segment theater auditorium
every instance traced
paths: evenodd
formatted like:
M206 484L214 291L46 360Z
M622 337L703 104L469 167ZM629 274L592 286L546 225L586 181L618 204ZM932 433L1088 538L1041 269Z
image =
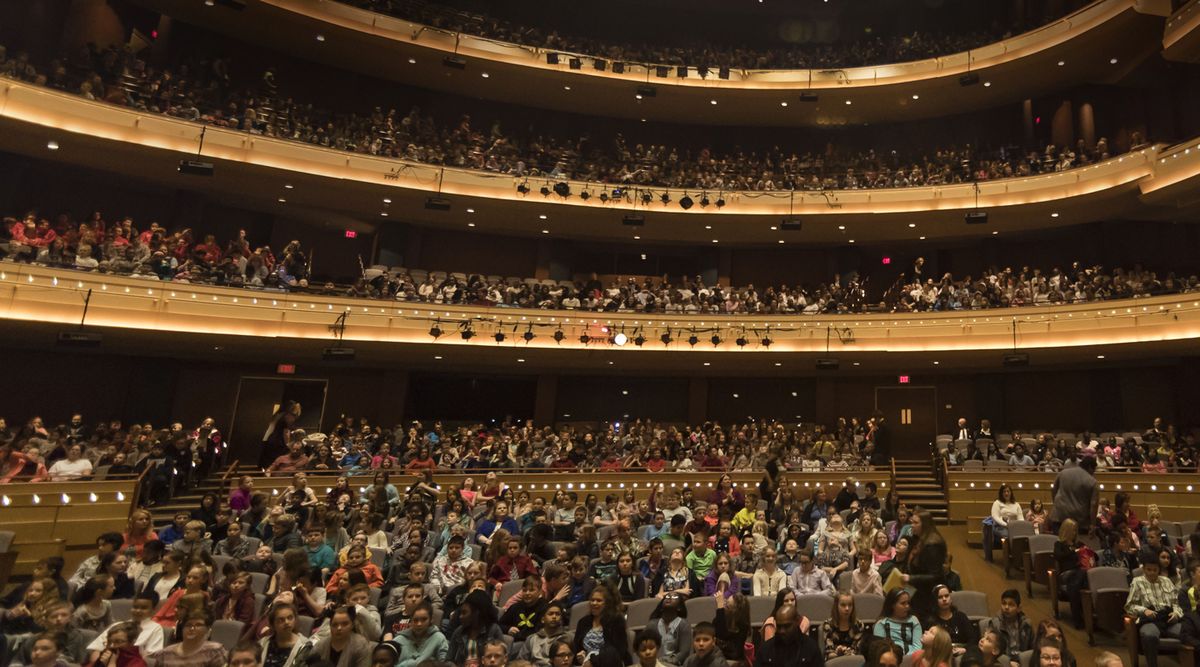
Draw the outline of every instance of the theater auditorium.
M7 667L1195 667L1200 612L1200 0L602 0L12 0L0 3L0 657Z

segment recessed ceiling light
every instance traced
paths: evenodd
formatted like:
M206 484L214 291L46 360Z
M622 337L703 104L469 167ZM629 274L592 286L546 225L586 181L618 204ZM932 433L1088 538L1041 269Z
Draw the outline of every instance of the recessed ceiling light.
M640 94L635 94L635 99L640 100L644 99L642 98L644 97Z
M1057 218L1059 217L1059 213L1055 212L1051 213L1051 215L1052 218Z
M777 226L770 226L770 230L774 231L777 230Z
M548 229L543 229L542 231L541 229L541 233L545 234L549 234L550 233Z
M442 360L443 358L443 357L439 355L435 355L434 358L436 360Z
M325 37L325 36L321 34L317 34L316 37L316 41L320 42L324 42L326 38Z
M919 240L926 240L926 236L921 236L920 235Z
M522 358L518 358L517 361L519 363L524 363L526 359Z
M416 64L416 59L412 57L411 57L409 58L408 59L408 63L411 64Z
M843 231L847 228L843 225L839 225L838 228L839 230L843 230Z
M703 366L709 366L711 365L710 362L703 362Z
M468 223L468 227L474 227L477 225L474 223Z
M383 198L383 203L388 204L392 203L392 200L389 198Z
M852 104L852 100L847 99L845 102L846 105L850 105Z
M711 230L712 228L712 226L710 225L706 225L705 228L707 230Z
M786 242L782 239L780 239L779 241L778 239L778 244L783 244Z
M999 233L999 231L992 231L992 235L998 235Z
M1114 65L1118 63L1119 62L1117 58L1116 57L1112 57L1109 62Z
M915 228L917 224L913 223L908 223L908 227L911 228Z
M775 362L774 366L778 367L782 366L782 363L780 362Z
M467 208L466 211L467 213L471 214L475 213L475 209L471 208Z
M47 144L47 148L50 150L58 150L59 148L59 144L55 141L49 141Z
M1097 359L1105 359L1105 355L1101 354L1096 356Z
M548 219L548 216L544 214L540 214L539 217L539 219L544 220Z
M933 365L939 365L940 363L939 361L935 360L931 363L933 363Z
M1066 65L1064 60L1059 60L1061 61L1058 61L1057 65L1061 67Z
M640 240L642 238L638 235L635 235L633 238L636 240Z
M855 240L850 238L848 242L852 244L855 243Z
M783 107L788 107L788 102L784 101L779 104Z
M280 203L286 203L286 199L281 197L276 200Z
M713 238L712 243L718 243L719 241L718 239L714 239Z
M644 123L648 121L647 120L646 118L641 118L640 121Z
M388 213L385 211L383 212L381 212L380 215L382 217L388 217Z
M860 366L860 362L853 362L853 366Z
M988 81L985 81L983 85L985 86L983 87L990 87L992 86L992 82Z
M717 105L717 100L713 99L709 101L711 105Z
M917 94L913 94L912 97L913 100L919 100L920 96Z
M490 78L490 74L486 72L482 72L481 75L482 78Z
M294 189L294 186L291 184L286 184L284 185L285 189Z
M571 87L569 85L565 85L564 88L564 90L569 91L571 90Z

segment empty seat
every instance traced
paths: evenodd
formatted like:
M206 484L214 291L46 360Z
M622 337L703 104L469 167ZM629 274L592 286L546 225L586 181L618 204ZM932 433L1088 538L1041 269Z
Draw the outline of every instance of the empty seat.
M637 631L644 628L649 624L651 615L660 603L660 599L652 597L633 601L627 605L626 614L626 621L628 629ZM751 617L753 620L753 607L751 607Z
M502 608L503 608L511 597L519 592L524 582L522 578L517 578L504 583L501 587L499 597L499 602Z
M834 597L821 593L800 595L796 599L796 610L803 616L809 619L812 624L819 624L831 618Z
M868 623L876 621L881 617L884 600L884 596L869 594L855 594L854 596L856 614L859 619Z
M991 615L988 605L987 597L986 593L977 591L955 591L951 593L952 603L958 610L963 612L970 620L988 619Z
M227 651L232 651L236 646L245 624L241 621L221 619L215 621L212 626L210 637L211 641L216 642L224 646Z
M715 619L716 607L715 600L710 596L704 596L697 598L693 598L686 601L687 617L689 622L694 625L703 621L711 622Z

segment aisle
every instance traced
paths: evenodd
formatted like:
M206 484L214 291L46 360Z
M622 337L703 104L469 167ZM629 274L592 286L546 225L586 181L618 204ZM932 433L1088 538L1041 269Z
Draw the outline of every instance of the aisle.
M1023 578L1004 579L1002 567L985 561L981 550L966 545L966 526L961 524L939 527L948 542L949 552L953 559L953 568L961 576L964 589L982 591L988 595L989 608L998 613L1001 592L1009 588L1016 588L1022 594L1022 608L1035 628L1044 619L1053 617L1047 589L1035 583L1033 589L1035 597L1031 600L1025 594ZM1096 632L1096 647L1088 646L1086 633L1081 630L1075 630L1070 623L1068 606L1064 601L1061 605L1062 625L1071 651L1075 657L1079 667L1093 667L1095 656L1106 650L1117 654L1127 666L1128 656L1123 639L1100 632ZM1160 667L1175 667L1178 663L1174 656L1162 656L1159 661ZM994 553L999 557L999 549ZM1144 659L1139 663L1144 667Z

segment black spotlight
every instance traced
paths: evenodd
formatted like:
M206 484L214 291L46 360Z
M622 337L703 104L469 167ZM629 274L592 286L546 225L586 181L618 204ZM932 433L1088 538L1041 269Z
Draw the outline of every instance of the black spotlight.
M579 339L582 344L587 345L590 341L591 340L590 336L585 333L581 335Z
M668 192L663 192L660 196L660 201L664 204L670 204L671 198Z
M641 196L641 200L643 204L649 204L652 200L652 195L648 192L643 192Z
M550 52L546 54L546 58L547 64L554 65L559 65L559 53Z
M527 194L531 191L527 183L521 183L517 185L517 189L518 193L523 194Z
M693 205L693 201L691 197L686 194L679 200L679 205L685 210L690 209Z
M698 75L703 79L704 79L709 75L710 71L708 67L704 66L698 66L697 71Z
M569 184L565 182L560 182L555 183L553 187L554 192L560 196L566 198L570 196L571 192Z
M744 335L738 337L735 341L738 347L743 347L748 344L748 340L747 340Z
M625 71L625 64L622 62L612 62L612 72L616 74L623 74Z
M593 64L596 71L606 71L608 63L605 59L598 58L593 60Z
M492 338L498 343L502 343L506 339L506 335L502 332L497 331Z
M703 194L700 200L700 204L702 208L706 207L711 203L707 194Z
M580 198L585 201L587 201L591 196L590 192L586 190L585 190L580 193Z
M659 65L661 66L656 66L655 71L656 76L660 78L664 78L668 77L670 68L665 65Z
M569 65L570 69L575 70L580 70L582 67L582 60L577 57L572 57L569 61Z
M720 208L724 207L726 203L723 197L719 197L716 201L715 203L718 208Z
M432 337L437 338L442 335L442 331L439 325L435 324L430 328L429 333Z
M643 346L646 341L645 337L639 333L633 340L634 344L639 347Z
M565 336L564 332L560 329L554 332L553 337L556 342L560 343L564 340Z
M761 340L761 346L769 348L772 343L773 343L772 339L768 336L764 336Z
M475 336L475 332L469 328L461 331L461 338L465 341L470 339Z
M719 346L722 341L721 337L717 334L713 334L710 339L711 343L715 346Z
M546 185L542 185L539 191L542 196L548 196L551 192L550 188Z
M730 77L730 67L720 67L718 71L718 75L720 79L724 80L728 80Z
M688 66L677 66L677 78L687 78L688 74Z
M699 342L699 338L694 334L689 336L688 341L689 345L693 347Z
M664 345L670 345L672 341L672 338L669 332L667 333L663 333L660 337L660 339Z
M531 328L525 332L522 337L527 343L531 341L535 338L535 334L533 333Z
M609 200L609 195L605 192L602 191L600 195L599 196L600 201L603 203L607 203Z

